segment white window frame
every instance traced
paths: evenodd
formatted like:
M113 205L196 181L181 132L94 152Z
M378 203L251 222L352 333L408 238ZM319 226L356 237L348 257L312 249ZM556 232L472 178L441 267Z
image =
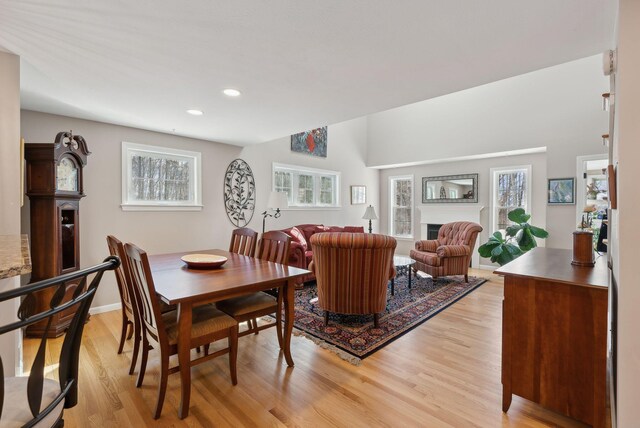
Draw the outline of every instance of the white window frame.
M414 175L403 175L399 176L390 176L388 181L389 191L389 235L397 239L413 240L415 232L415 190ZM395 199L394 190L395 189L394 182L400 180L410 180L411 184L411 227L409 235L399 235L394 233L394 203Z
M122 141L122 202L121 207L123 211L198 211L202 210L201 168L201 153L164 147L154 146L127 142ZM136 200L131 198L130 186L132 177L132 161L133 155L147 154L159 157L174 159L187 160L190 164L190 196L189 200L184 202L178 201L146 201Z
M285 172L291 174L291 196L288 201L288 209L332 209L341 207L340 201L341 191L341 173L337 171L319 169L278 163L272 163L272 191L276 191L275 172ZM296 194L298 187L300 175L310 175L314 177L313 198L312 203L308 204L304 204L296 202ZM334 183L334 200L332 204L322 204L320 201L321 183L321 177L331 177Z
M492 168L490 170L491 199L490 203L491 209L491 229L490 234L492 234L499 230L497 227L497 223L498 219L496 202L497 198L497 182L496 178L499 173L506 173L524 170L526 173L527 184L526 197L526 204L524 208L526 213L531 213L532 193L532 183L533 185L532 169L532 165L518 165L520 166L515 166Z

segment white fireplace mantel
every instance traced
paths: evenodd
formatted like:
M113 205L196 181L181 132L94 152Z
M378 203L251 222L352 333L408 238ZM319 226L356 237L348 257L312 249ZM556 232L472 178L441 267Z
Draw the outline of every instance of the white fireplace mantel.
M420 211L421 239L427 239L427 224L442 224L459 221L467 221L481 224L480 218L481 212L485 207L476 204L470 205L464 205L455 203L449 204L423 204L417 207ZM476 247L472 251L472 267L477 268L479 265L479 255L477 251L478 242L476 240Z

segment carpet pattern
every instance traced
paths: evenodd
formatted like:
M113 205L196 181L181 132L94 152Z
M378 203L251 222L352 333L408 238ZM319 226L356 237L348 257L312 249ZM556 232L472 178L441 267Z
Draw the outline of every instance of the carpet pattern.
M462 276L439 278L435 280L428 278L412 278L412 289L408 288L406 275L395 279L395 295L391 296L389 287L385 312L380 317L379 328L373 327L373 315L347 315L331 313L328 326L324 326L324 313L316 303L309 302L317 296L317 289L315 283L306 286L301 290L296 291L294 326L308 335L325 342L354 357L340 355L345 359L355 364L409 331L427 320L485 282L485 279L469 276L469 283L465 283Z

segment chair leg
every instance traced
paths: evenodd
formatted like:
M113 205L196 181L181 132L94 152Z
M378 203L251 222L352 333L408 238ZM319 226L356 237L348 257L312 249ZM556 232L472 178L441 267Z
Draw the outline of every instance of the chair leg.
M379 327L379 315L380 314L376 313L373 315L374 319L374 327L377 328Z
M328 311L324 311L324 324L325 326L328 325L329 319L329 313Z
M466 284L467 283L469 282L468 278L468 274L465 274L464 276Z
M204 350L204 354L205 356L209 355L209 350L210 344L206 344L203 346Z
M277 303L276 318L276 322L277 336L278 342L280 349L283 349L283 334L282 311L282 293L279 292L278 297Z
M133 322L129 321L128 320L129 330L127 337L127 340L130 340L132 338L134 331L134 326Z
M252 321L253 328L254 330L254 334L257 335L259 334L258 324L257 319L254 318Z
M236 366L237 358L238 336L238 325L230 328L229 336L228 340L229 352L229 362L231 379L233 385L237 385L237 370Z
M127 336L127 331L129 323L129 321L126 315L123 310L122 317L123 315L121 334L118 351L117 350L117 354L121 354L123 350L126 334Z
M161 366L160 381L158 387L158 395L156 407L154 415L154 419L158 419L160 417L165 397L167 385L169 364L169 359L168 352L161 352Z
M140 367L138 376L136 384L136 387L141 387L144 379L146 368L148 356L149 348L149 343L147 339L143 336L141 351L142 351Z
M130 368L129 371L129 375L132 375L134 373L140 346L141 338L141 337L138 327L137 329L134 324L133 328L134 332L134 339L133 350Z

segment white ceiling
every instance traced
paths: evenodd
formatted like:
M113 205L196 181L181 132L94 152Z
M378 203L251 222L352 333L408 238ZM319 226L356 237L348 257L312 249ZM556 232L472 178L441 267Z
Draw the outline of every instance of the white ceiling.
M0 0L0 47L21 56L22 108L240 145L259 143L323 125L332 124L595 54L612 47L617 0L446 0L313 0L244 0L240 1L110 0ZM241 96L232 100L220 92L229 86L243 91ZM184 113L190 107L205 111L199 118Z

